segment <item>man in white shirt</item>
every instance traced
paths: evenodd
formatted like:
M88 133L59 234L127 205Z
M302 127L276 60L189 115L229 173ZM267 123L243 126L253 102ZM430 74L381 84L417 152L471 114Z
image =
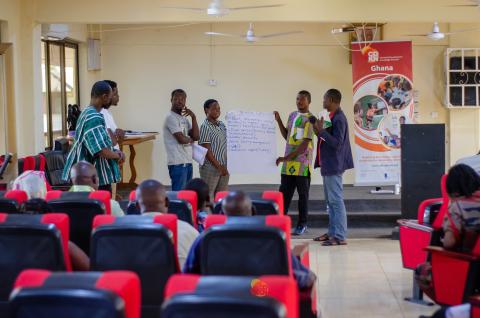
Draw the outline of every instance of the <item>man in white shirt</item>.
M167 155L168 167L170 177L173 191L179 191L184 189L186 185L192 178L193 171L192 164L192 143L199 140L199 129L195 115L191 110L186 107L186 94L184 90L180 89L176 89L171 94L171 112L166 116L163 128L164 143ZM192 120L191 124L186 117L190 116Z
M150 180L146 180L139 184L136 191L136 196L141 212L142 216L154 216L168 213L168 199L166 195L165 187L158 181L151 179ZM198 231L189 224L179 219L177 223L178 240L177 245L177 253L180 265L180 268L183 268L186 258L193 243L199 234Z
M109 109L112 105L117 107L119 100L118 86L116 82L109 80L104 80L111 86L113 94L112 99L110 105L104 107L101 111L101 113L104 117L107 130L111 138L115 149L121 150L118 143L122 141L125 136L125 132L121 129L118 128L111 113Z

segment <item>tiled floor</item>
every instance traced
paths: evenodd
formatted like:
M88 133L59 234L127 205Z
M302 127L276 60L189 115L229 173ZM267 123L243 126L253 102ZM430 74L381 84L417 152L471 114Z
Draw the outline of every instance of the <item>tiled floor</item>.
M311 241L303 240L294 240L294 242L310 242L310 257L311 267L318 276L317 288L318 294L318 308L320 309L322 318L365 317L386 317L390 318L403 317L417 317L421 315L431 315L438 307L429 307L408 303L402 299L411 295L412 279L412 272L402 268L401 258L398 241L386 239L349 239L349 246L323 247Z

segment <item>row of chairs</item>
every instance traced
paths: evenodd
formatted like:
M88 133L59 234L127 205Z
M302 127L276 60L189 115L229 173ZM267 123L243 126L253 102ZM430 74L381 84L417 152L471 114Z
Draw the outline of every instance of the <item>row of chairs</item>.
M176 254L176 215L163 215L152 218L140 216L129 216L117 218L109 215L98 215L94 219L90 253L91 269L95 271L130 270L139 275L142 289L142 317L157 317L163 300L164 287L171 276L179 272L178 261ZM293 279L293 274L290 261L290 218L285 216L273 216L246 218L227 218L222 215L212 215L207 218L206 223L207 231L201 247L201 275L212 275L243 276L280 275ZM22 269L37 268L55 271L71 269L67 249L69 236L68 229L68 216L61 214L29 215L0 214L0 244L2 257L5 261L0 276L4 288L1 299L5 303L14 279ZM316 311L315 290L300 292L301 317L311 317ZM304 254L299 256L304 264L308 266L308 251L303 250ZM231 279L224 279L224 284L229 285Z
M10 299L11 316L21 318L31 317L44 318L67 316L73 318L89 317L106 318L140 318L140 284L137 276L131 272L117 271L67 274L38 270L26 270L19 275ZM227 285L224 277L203 277L196 275L174 275L169 280L165 293L166 301L161 311L161 318L202 317L235 317L296 318L299 304L295 301L298 297L295 282L292 278L279 276L241 277L230 278Z
M414 270L421 264L430 261L432 268L432 277L435 294L435 302L441 305L458 305L469 301L476 289L480 287L480 239L474 249L469 254L445 250L441 246L440 239L444 217L448 211L449 199L446 189L446 176L443 176L440 182L442 197L427 200L421 203L419 207L416 220L399 220L400 244L403 264L404 268ZM422 292L413 279L413 296L407 300L425 304ZM475 304L478 305L478 298Z

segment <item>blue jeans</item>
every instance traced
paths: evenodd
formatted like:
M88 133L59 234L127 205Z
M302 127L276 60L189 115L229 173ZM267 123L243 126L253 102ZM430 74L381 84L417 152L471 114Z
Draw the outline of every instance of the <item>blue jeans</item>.
M323 180L325 199L327 206L327 211L329 215L328 235L339 240L345 240L347 233L347 218L343 195L343 188L342 173L341 175L323 176Z
M193 169L192 164L180 164L178 165L169 165L168 168L172 186L172 191L178 191L183 190L188 182L192 179Z

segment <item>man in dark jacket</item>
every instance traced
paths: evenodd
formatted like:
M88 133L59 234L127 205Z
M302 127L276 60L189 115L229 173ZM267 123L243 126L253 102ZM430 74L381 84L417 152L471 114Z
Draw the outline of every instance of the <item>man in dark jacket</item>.
M330 114L332 126L324 129L324 119L316 120L315 131L319 140L319 147L317 155L317 163L321 168L325 197L329 219L328 233L321 235L313 240L320 241L324 246L341 245L346 245L347 225L347 221L346 212L343 195L343 172L354 167L351 149L349 139L349 132L347 119L340 106L341 100L341 93L336 89L331 89L325 92L323 106Z

